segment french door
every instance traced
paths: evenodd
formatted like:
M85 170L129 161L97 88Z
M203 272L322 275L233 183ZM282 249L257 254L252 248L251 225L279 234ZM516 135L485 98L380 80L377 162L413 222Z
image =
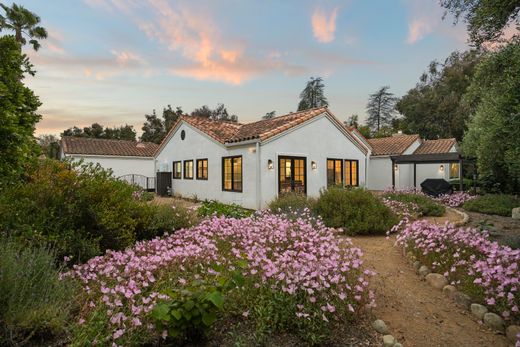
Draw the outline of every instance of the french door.
M307 184L306 179L306 158L300 157L282 156L278 158L279 180L278 179L279 193L295 192L296 193L306 194L306 188Z

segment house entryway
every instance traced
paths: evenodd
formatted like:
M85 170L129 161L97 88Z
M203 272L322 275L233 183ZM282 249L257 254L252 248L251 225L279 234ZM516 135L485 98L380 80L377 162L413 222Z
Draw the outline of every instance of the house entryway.
M282 156L278 157L279 180L278 178L279 193L287 193L292 192L297 193L306 194L307 190L306 169L306 158L302 157Z

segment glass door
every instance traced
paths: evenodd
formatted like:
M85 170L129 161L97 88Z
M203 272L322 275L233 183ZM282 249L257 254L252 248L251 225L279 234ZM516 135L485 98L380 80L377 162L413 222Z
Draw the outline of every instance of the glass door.
M295 192L296 193L306 194L306 158L298 157L291 157L285 156L283 157L279 157L278 163L279 173L279 193Z

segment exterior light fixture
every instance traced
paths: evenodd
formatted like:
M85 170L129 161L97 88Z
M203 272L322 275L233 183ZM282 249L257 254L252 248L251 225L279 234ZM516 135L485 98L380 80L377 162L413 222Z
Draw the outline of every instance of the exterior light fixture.
M440 165L439 170L440 172L444 172L444 165Z
M397 172L399 168L398 165L399 164L394 164L394 171L396 171Z
M317 164L314 160L313 162L312 160L311 165L312 170L316 170L317 168Z
M268 162L268 169L271 170L275 167L274 166L273 161L269 159Z

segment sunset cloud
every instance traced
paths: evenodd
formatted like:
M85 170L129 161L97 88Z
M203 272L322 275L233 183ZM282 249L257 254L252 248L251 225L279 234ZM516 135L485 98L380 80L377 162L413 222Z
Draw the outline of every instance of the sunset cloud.
M412 19L408 25L408 36L406 40L407 44L413 44L423 39L425 35L429 34L433 31L436 24L434 19L430 17L422 17L420 18L416 18Z
M335 33L336 27L336 19L338 11L338 8L336 8L328 15L321 9L317 8L312 15L311 20L314 36L319 42L326 43L333 41Z

